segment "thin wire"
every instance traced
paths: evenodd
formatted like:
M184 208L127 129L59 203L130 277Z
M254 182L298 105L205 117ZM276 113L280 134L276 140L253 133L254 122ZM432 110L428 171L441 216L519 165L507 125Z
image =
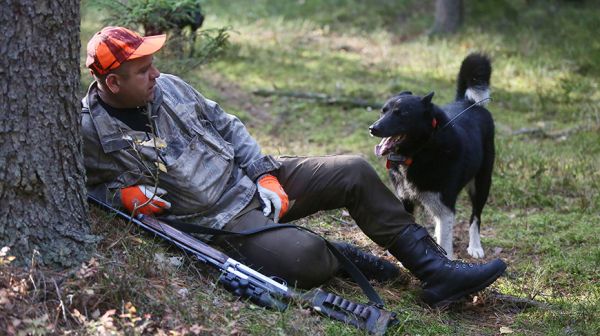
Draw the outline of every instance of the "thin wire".
M443 126L438 130L438 132L450 125L450 124L464 113L470 109L474 106L480 104L480 103L488 100L492 100L492 98L491 97L487 97L485 98L480 100L474 103L462 111L450 120Z
M411 158L422 150L433 140L434 136L445 128L449 126L452 122L458 118L464 113L470 109L474 106L479 104L480 103L488 100L492 100L491 96L480 100L474 103L462 111L451 119L444 125L438 129L433 132L430 136L430 137L426 142L410 155ZM388 159L392 161L398 161L398 159L393 159L395 158L391 155L395 155L395 153L392 153L388 155ZM404 155L400 156L404 157Z

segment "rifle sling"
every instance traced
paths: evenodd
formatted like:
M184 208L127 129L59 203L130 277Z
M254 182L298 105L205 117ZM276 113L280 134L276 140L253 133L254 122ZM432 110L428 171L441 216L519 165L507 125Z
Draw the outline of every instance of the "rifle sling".
M384 303L361 271L357 267L357 266L339 251L333 244L310 229L292 224L281 224L269 225L253 229L236 232L206 227L183 222L167 217L160 217L159 219L169 224L174 228L187 233L194 233L216 235L230 235L249 236L268 231L276 230L284 228L294 228L306 231L318 236L323 239L332 253L338 260L344 269L359 286L371 304L380 308L384 308Z

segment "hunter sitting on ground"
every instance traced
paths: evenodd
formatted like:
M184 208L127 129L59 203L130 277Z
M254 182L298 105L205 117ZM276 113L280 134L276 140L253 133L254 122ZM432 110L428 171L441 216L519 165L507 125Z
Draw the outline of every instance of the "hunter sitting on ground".
M165 35L143 37L122 27L106 27L92 37L88 44L86 63L95 79L83 101L82 125L88 188L93 195L123 208L153 215L166 214L202 226L237 232L295 220L323 210L346 208L362 231L377 244L385 248L423 283L423 300L431 306L443 305L487 287L504 272L506 264L498 259L482 264L470 264L449 260L425 229L415 223L413 218L365 160L358 156L288 157L275 158L261 153L260 147L237 118L224 112L216 103L206 98L178 77L160 73L153 64L153 55L165 42ZM249 236L218 236L211 241L233 257L267 274L285 279L289 284L304 288L318 286L339 272L340 264L321 237L293 228L283 228ZM347 244L335 243L368 277L389 278L397 274L395 267L367 255Z

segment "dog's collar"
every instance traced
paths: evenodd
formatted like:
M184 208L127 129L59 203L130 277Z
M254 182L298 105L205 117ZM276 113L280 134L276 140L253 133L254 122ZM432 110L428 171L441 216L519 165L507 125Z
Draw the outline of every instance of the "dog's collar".
M386 162L386 169L390 169L393 165L402 165L408 167L413 164L413 159L410 157L399 154L393 153L389 154L388 154ZM434 130L436 130L438 125L438 122L436 118L432 118L432 126Z
M393 165L403 165L407 167L411 165L412 165L413 161L412 158L399 154L392 153L388 155L386 162L386 169L390 169Z

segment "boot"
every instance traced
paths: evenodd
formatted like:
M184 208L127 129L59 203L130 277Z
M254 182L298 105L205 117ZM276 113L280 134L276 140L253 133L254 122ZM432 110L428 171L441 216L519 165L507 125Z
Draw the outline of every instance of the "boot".
M483 289L493 283L506 270L506 265L502 260L498 259L482 264L476 264L450 260L446 256L445 251L433 239L428 233L426 229L416 224L412 224L396 237L389 250L409 271L422 281L423 292L422 297L425 303L432 307L440 307L445 306L467 295Z
M362 272L368 280L375 280L381 282L386 282L397 278L400 274L399 268L392 263L360 249L354 245L342 242L332 242L332 244Z

